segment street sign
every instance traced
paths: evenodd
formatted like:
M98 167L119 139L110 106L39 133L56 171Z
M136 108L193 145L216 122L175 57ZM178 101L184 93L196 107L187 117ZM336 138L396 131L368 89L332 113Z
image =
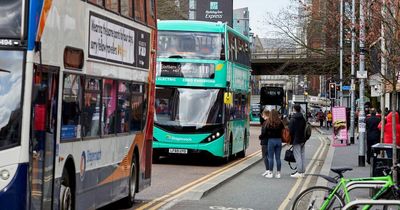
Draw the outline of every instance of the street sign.
M352 88L349 86L342 86L342 90L344 91L348 91Z
M367 71L357 71L357 78L360 79L366 79L367 77Z

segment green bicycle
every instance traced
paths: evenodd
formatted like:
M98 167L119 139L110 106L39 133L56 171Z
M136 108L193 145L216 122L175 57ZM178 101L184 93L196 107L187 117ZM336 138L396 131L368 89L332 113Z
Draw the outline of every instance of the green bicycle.
M297 196L292 206L292 210L317 210L315 209L324 210L329 210L342 209L345 205L351 201L349 191L350 185L353 184L365 185L374 183L380 186L380 189L370 198L374 200L383 199L400 199L400 193L399 186L393 182L392 175L393 170L400 168L400 164L399 164L391 168L386 166L380 168L389 169L391 170L386 176L359 178L351 178L347 179L342 176L344 172L352 170L352 168L342 168L332 169L330 170L338 175L333 177L322 175L316 175L321 177L332 183L337 184L333 188L322 186L316 186L306 189ZM371 209L371 205L366 205L361 209L366 210ZM316 174L309 174L314 175Z

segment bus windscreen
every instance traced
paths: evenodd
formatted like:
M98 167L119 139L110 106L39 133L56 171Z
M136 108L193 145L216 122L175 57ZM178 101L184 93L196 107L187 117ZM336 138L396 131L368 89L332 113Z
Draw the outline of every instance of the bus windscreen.
M4 0L0 1L0 38L19 38L21 35L21 30L22 8L22 0Z

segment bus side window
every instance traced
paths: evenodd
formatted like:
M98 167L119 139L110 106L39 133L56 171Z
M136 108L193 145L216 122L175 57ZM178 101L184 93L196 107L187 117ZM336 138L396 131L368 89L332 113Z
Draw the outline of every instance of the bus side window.
M82 91L82 80L81 76L72 74L65 74L64 79L63 95L62 104L62 124L61 139L71 139L80 138L81 136L80 116L81 112L82 100L81 100L83 92Z

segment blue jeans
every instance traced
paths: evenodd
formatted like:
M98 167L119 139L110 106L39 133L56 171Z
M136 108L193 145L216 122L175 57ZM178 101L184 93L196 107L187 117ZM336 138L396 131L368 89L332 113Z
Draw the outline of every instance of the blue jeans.
M274 160L273 159L275 155L275 160L277 164L277 171L281 171L281 158L282 142L281 138L270 138L268 142L268 154L269 170L273 171Z

